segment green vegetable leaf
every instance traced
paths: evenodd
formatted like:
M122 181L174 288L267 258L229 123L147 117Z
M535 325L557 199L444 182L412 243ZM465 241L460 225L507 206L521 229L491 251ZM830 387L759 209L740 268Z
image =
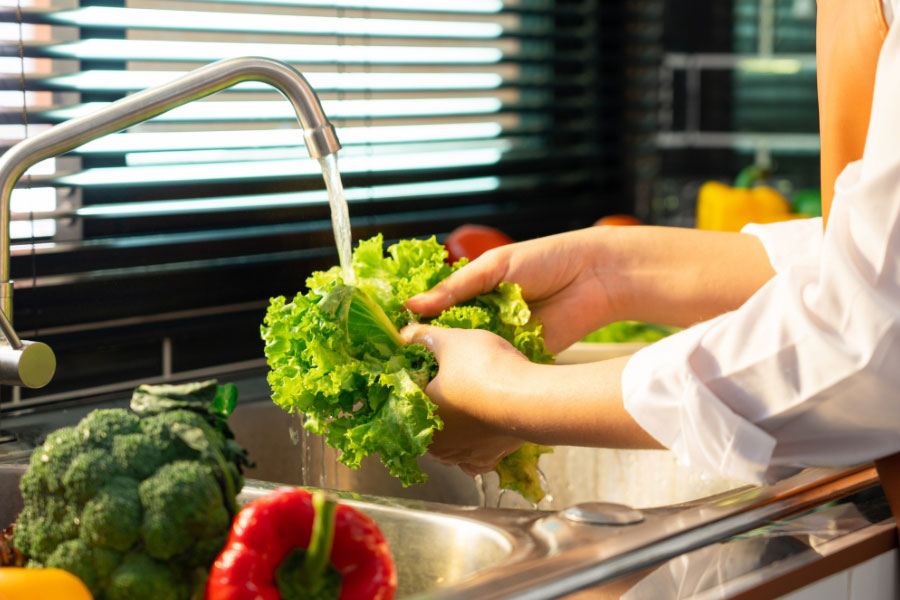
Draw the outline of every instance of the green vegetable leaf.
M360 242L351 259L357 284L345 286L338 267L312 274L307 280L307 293L298 293L289 303L285 297L272 298L261 331L270 372L268 376L274 402L286 410L305 413L305 429L324 436L328 444L340 451L340 461L355 469L366 455L379 454L390 472L406 486L427 480L416 459L428 450L434 431L444 427L435 407L423 390L438 371L434 356L420 344L403 344L397 330L417 318L404 307L407 298L428 290L466 263L446 264L447 251L434 238L403 240L384 250L381 235ZM518 285L502 282L496 290L448 310L429 322L435 326L485 329L501 335L534 362L553 362L554 356L544 347L541 324L533 319Z
M143 417L180 408L208 413L212 411L217 392L217 383L214 379L207 381L174 385L141 385L134 391L131 402L131 410Z
M216 380L205 381L183 384L141 385L134 391L131 402L131 409L141 417L149 416L176 409L185 409L205 414L226 418L233 412L237 401L237 387L232 383L219 387Z
M497 465L496 470L500 478L499 487L503 489L508 489L518 492L526 499L536 505L546 495L541 484L538 468L538 457L543 454L553 452L553 448L526 442L519 449L507 456Z
M403 345L399 332L380 306L376 303L361 289L341 284L337 284L327 293L320 302L322 310L332 316L336 322L343 323L351 342L360 347L367 346L385 358L389 358L395 350Z
M516 326L525 326L531 318L531 313L522 296L520 285L506 282L501 282L495 290L477 297L478 302L496 309L500 319L503 323Z
M679 328L675 327L650 324L638 321L618 321L609 324L589 334L581 341L595 343L611 343L654 342L680 330Z
M237 387L232 382L222 386L218 386L212 406L214 411L226 418L232 413L236 406L237 400Z

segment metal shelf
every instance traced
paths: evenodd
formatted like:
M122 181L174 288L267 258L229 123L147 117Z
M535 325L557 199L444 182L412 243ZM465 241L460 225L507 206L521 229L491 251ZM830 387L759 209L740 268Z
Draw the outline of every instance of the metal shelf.
M753 132L670 132L661 132L656 135L656 144L658 148L663 149L703 148L707 149L724 148L754 152L763 147L770 152L790 152L816 154L820 151L819 135L812 133L808 134Z
M663 57L663 67L676 70L722 70L737 69L745 72L792 75L804 70L814 71L816 67L815 54L774 54L770 55L754 54L710 53L665 53Z

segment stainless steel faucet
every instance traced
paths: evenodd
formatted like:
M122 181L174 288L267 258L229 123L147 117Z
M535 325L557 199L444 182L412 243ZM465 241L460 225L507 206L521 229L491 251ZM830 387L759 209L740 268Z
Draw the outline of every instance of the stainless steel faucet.
M52 350L42 342L20 341L11 324L13 287L10 278L10 197L15 184L28 168L40 161L69 151L87 142L139 123L195 100L208 96L244 81L256 81L270 84L284 94L293 106L304 133L304 139L311 157L317 159L336 152L340 147L334 128L324 115L317 95L302 75L286 63L265 58L244 57L223 60L198 69L169 83L128 96L92 114L67 121L17 144L0 157L0 332L5 341L0 340L0 384L19 385L38 388L48 384L55 371L56 361Z

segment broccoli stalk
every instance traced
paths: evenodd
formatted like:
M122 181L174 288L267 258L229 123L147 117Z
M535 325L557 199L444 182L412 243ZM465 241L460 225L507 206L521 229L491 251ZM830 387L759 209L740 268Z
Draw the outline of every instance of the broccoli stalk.
M242 486L242 468L247 465L246 453L237 445L226 422L236 400L235 386L217 386L215 381L177 386L140 386L132 398L132 409L106 409L93 411L76 426L54 431L34 453L20 486L25 505L14 530L14 544L27 557L29 566L61 567L82 579L96 600L160 598L185 600L201 594L210 565L225 543L236 508L236 495Z

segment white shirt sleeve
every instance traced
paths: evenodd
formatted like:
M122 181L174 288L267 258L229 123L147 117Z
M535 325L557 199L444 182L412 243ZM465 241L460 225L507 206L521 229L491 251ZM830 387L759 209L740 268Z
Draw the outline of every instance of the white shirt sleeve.
M847 167L837 179L830 221L817 251L809 239L811 255L801 251L791 261L776 244L765 244L777 274L739 309L694 326L638 352L627 363L622 382L625 405L636 421L684 462L708 472L756 483L770 482L805 466L842 466L865 462L900 450L900 141L900 27L890 28L879 59L869 131L863 158ZM762 239L775 228L753 231Z
M765 224L748 224L740 232L753 235L758 238L764 247L773 269L778 273L798 264L815 265L819 262L822 250L823 232L822 218L801 219Z

